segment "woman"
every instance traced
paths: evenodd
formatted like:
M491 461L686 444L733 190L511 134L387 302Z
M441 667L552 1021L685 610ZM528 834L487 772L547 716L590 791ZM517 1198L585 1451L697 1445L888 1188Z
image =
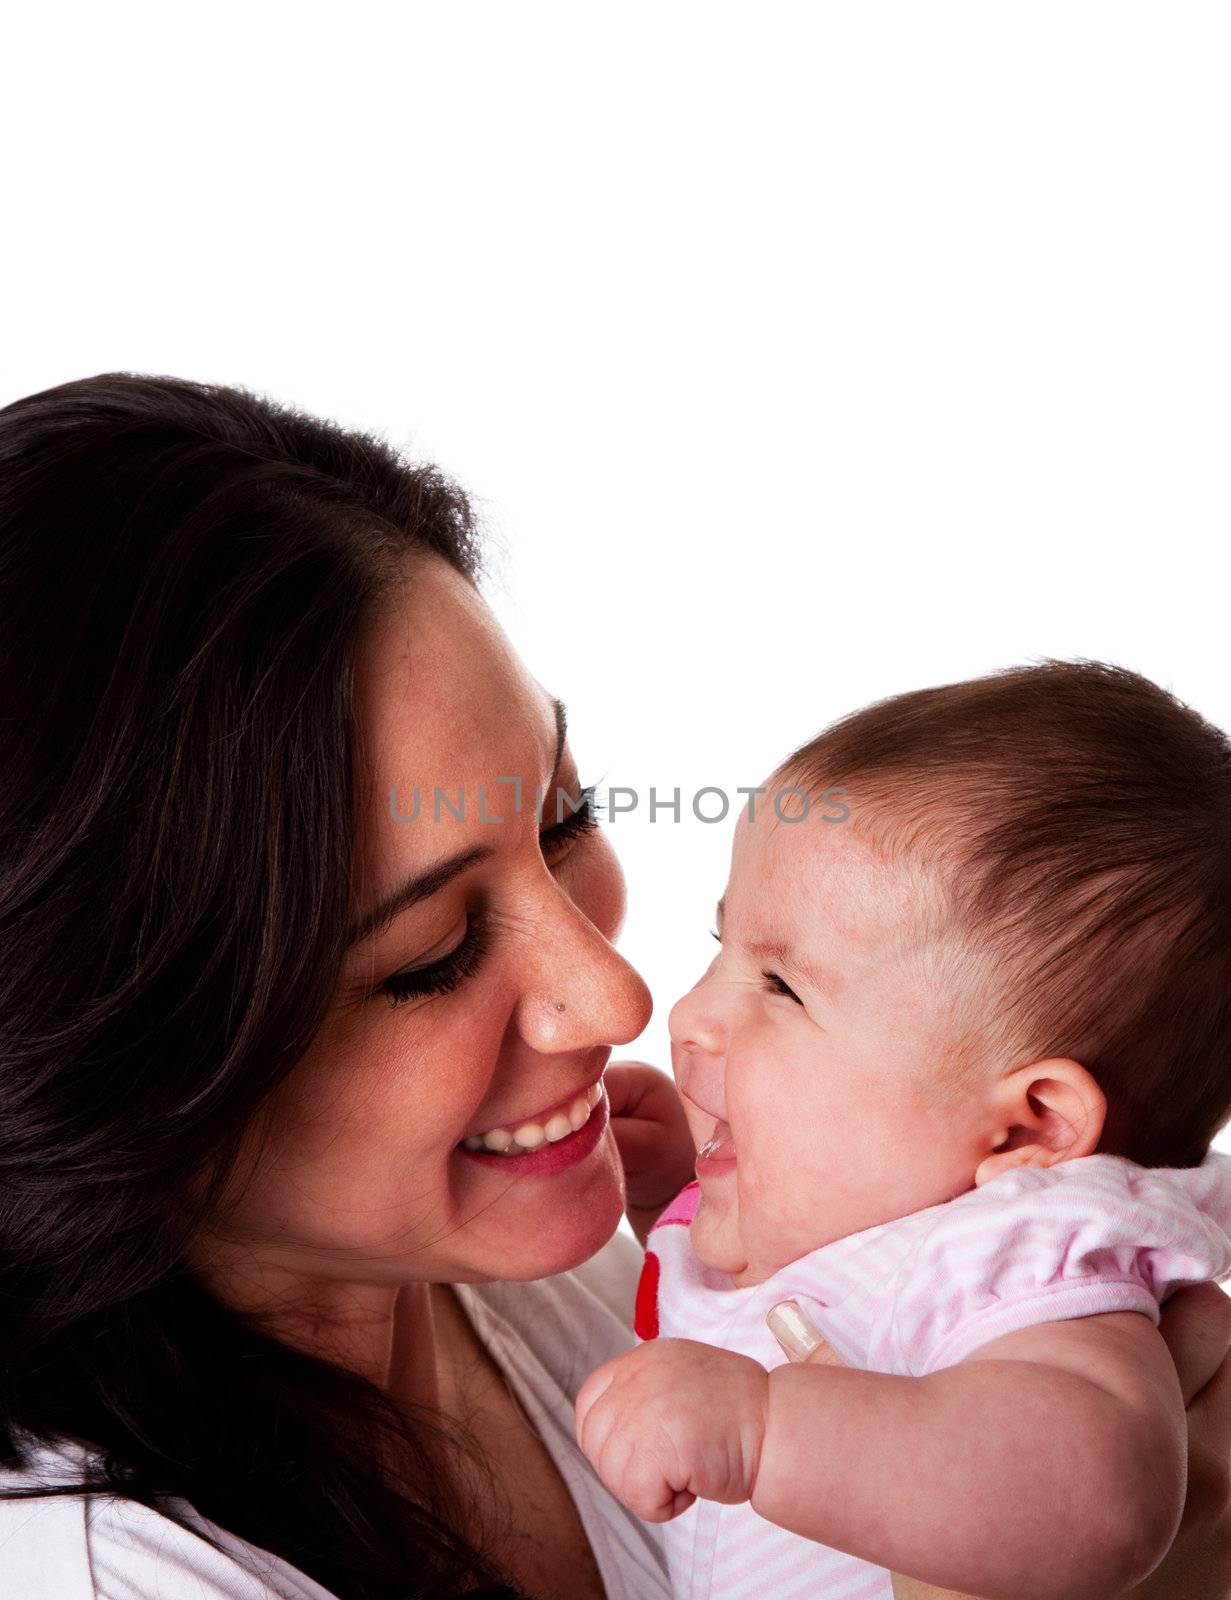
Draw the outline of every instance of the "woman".
M665 1080L634 1065L603 1071L610 1048L639 1034L651 1010L646 986L614 949L624 887L568 752L562 708L525 671L478 594L476 536L464 496L431 468L410 468L386 445L230 389L115 373L45 391L0 411L0 728L0 994L0 1449L0 1594L67 1599L512 1595L653 1599L666 1594L655 1534L604 1496L573 1445L570 1400L587 1372L626 1345L637 1251L614 1231L625 1195L642 1225L687 1177L691 1153ZM1231 1595L1221 1560L1231 1423L1220 1364L1231 1338L1220 1291L1194 1288L1175 1300L1171 1346L1190 1390L1220 1374L1190 1416L1218 1448L1212 1464L1195 1447L1191 1523L1157 1578L1188 1597ZM504 1153L529 1123L544 1133L533 1153Z

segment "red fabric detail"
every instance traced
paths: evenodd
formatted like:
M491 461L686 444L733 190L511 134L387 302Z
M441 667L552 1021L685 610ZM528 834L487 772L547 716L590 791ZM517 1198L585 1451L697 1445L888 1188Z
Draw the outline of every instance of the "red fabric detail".
M657 1295L660 1276L660 1259L651 1251L647 1250L636 1293L634 1316L634 1331L641 1340L650 1340L658 1337L659 1329Z

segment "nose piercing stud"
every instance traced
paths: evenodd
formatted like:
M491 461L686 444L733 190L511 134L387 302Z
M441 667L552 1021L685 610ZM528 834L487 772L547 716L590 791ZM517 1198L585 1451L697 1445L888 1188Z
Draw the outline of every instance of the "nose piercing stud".
M561 1001L557 1001L555 1004L555 1009L559 1012L565 1011L565 1003Z

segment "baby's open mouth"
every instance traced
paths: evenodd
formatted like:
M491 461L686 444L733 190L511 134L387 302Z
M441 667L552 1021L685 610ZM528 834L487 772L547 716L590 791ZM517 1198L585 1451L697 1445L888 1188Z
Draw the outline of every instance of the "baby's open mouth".
M587 1090L542 1118L505 1126L497 1126L482 1133L466 1137L461 1143L467 1150L488 1152L513 1157L534 1151L549 1143L554 1143L581 1129L603 1096L601 1079Z
M716 1123L710 1138L697 1152L697 1161L734 1161L736 1157L736 1148L730 1127L726 1122L720 1119Z

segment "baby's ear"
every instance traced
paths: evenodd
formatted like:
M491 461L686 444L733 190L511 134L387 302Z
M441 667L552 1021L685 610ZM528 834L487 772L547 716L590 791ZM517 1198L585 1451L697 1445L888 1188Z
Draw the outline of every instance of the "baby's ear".
M1106 1099L1095 1079L1081 1064L1070 1058L1048 1058L1021 1067L993 1085L986 1153L976 1168L973 1181L977 1187L1018 1166L1046 1167L1095 1152L1106 1117Z

